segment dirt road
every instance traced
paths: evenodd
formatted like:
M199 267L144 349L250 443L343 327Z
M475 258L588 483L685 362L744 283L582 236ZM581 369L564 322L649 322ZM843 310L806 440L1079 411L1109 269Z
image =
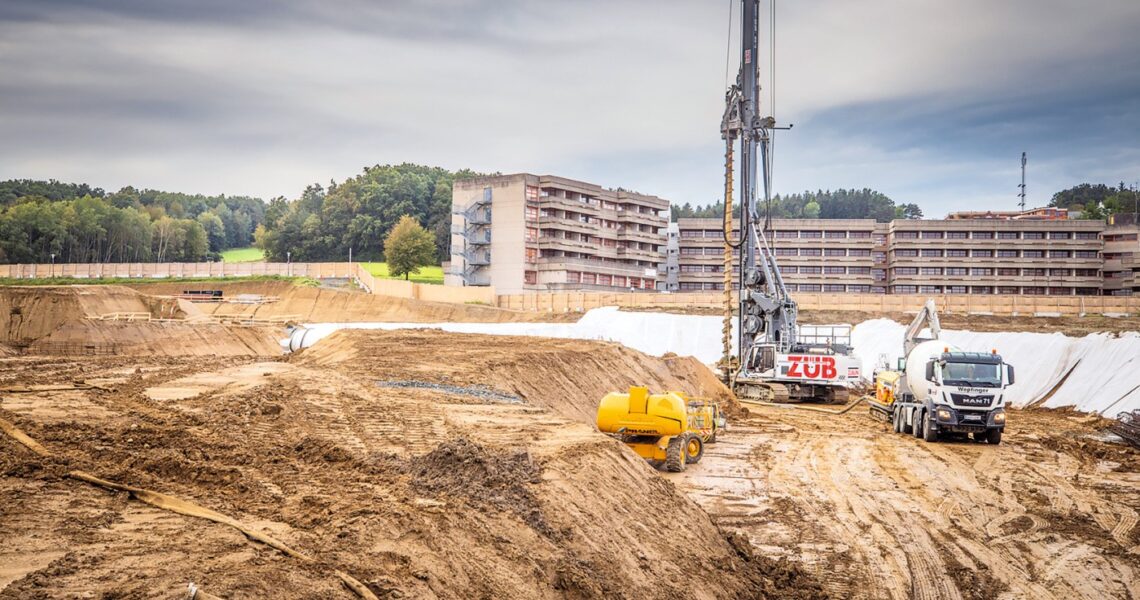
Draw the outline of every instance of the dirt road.
M763 552L800 561L834 597L907 599L982 598L1140 598L1140 537L1136 528L1140 494L1140 453L1093 439L1095 419L1057 412L1014 411L1002 446L960 442L928 444L907 435L895 434L860 408L840 417L782 408L759 408L705 455L703 462L685 473L667 476L700 503L720 525L745 533Z

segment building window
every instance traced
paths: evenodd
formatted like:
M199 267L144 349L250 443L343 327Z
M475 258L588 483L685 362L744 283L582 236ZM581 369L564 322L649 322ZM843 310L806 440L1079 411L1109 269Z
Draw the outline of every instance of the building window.
M1065 240L1073 238L1070 232L1059 232L1055 231L1049 234L1050 239L1063 239Z
M870 293L872 287L868 285L850 285L846 287L848 292L857 293Z
M968 273L968 269L964 267L947 267L946 270L946 276L966 276Z
M824 254L826 256L846 256L848 252L844 249L840 248L826 248Z
M967 250L963 249L946 249L946 257L966 257L968 252Z
M1022 269L1022 276L1031 277L1044 277L1046 274L1046 269L1040 268L1034 268L1030 269Z
M947 286L946 293L951 294L967 294L967 286L959 285L953 286Z
M984 258L992 258L994 255L993 250L984 250L976 249L972 251L973 257Z
M1063 277L1072 275L1070 269L1049 269L1049 275L1056 277Z
M827 231L824 233L824 237L830 239L841 239L847 237L847 231Z
M997 239L1018 239L1019 237L1018 232L998 232Z
M528 221L536 221L539 216L539 212L537 207L526 207L525 212L525 219Z
M858 248L848 249L848 256L857 257L867 257L871 256L871 250L867 249Z
M894 233L894 236L899 239L916 239L919 237L919 233L916 231L900 231Z
M1060 287L1051 287L1047 289L1049 295L1072 295L1070 288Z
M1022 239L1031 240L1038 240L1045 239L1045 232L1032 232L1028 231L1022 233Z
M536 284L537 280L537 273L534 271L524 271L524 283L530 285Z
M538 229L528 227L525 231L525 242L536 242L538 237Z
M872 272L874 281L886 281L886 271L883 269L874 269Z
M944 239L944 233L940 231L922 231L920 236L924 239Z
M896 276L912 276L918 274L918 267L897 267L893 269L893 274Z
M823 285L823 292L841 293L845 291L845 285L837 284L827 284Z
M594 273L589 273L583 272L581 275L581 284L593 285L597 283L597 275Z
M1075 289L1075 295L1088 296L1095 296L1099 292L1098 288L1079 287Z
M483 190L483 198L484 202L490 202L492 199L492 187L485 187Z
M893 293L898 294L915 294L918 290L917 286L909 285L897 285L892 287Z
M1008 295L1014 295L1018 294L1018 287L1014 286L997 286L997 294Z
M775 248L775 256L798 256L798 249L794 248Z
M779 230L775 232L775 237L778 239L794 239L798 238L798 231L791 231Z
M895 251L895 257L918 257L918 249L900 249Z
M526 186L525 191L526 198L527 202L537 202L539 197L539 188L535 186Z
M998 268L997 271L997 275L1002 277L1019 276L1019 270L1015 268Z
M942 268L934 267L924 267L920 270L922 275L942 275Z
M884 264L886 261L886 253L881 251L876 251L872 253L873 261L876 264Z
M976 294L986 294L984 295L992 294L992 288L988 286L973 286L971 289L971 293Z
M822 256L822 249L818 248L801 248L800 251L800 256Z
M818 266L800 266L800 274L813 275L817 275L822 273L822 267Z
M577 284L581 282L581 272L573 271L567 271L566 275L567 283Z
M1022 258L1044 258L1044 250L1026 250L1022 252Z
M846 274L846 268L841 266L828 266L824 267L824 274Z
M928 294L938 294L942 293L942 286L935 286L925 285L923 286L919 286L919 293Z
M797 292L799 287L795 284L786 284L786 287L789 292Z
M947 239L967 239L969 234L969 233L965 231L950 231L946 233Z
M538 248L529 248L529 247L525 249L525 262L530 263L536 263L538 256Z
M1076 250L1073 255L1077 258L1097 258L1098 252L1094 250Z
M612 282L612 276L607 274L597 274L597 285L604 286L610 286Z
M1098 239L1099 235L1098 232L1075 232L1075 238L1081 240L1093 240Z
M822 237L822 231L800 231L800 238L806 238L813 239Z
M614 287L626 287L627 282L627 278L623 276L613 276L612 278L611 285Z
M1068 258L1071 256L1071 252L1067 250L1050 250L1049 253L1050 258Z
M853 266L848 268L848 273L854 275L867 275L871 274L871 267L857 267Z
M1018 257L1019 252L1016 250L997 250L996 255L999 258L1014 258Z
M922 249L921 254L924 257L943 257L943 250L939 249Z
M798 291L803 292L821 292L821 284L800 284L798 287Z
M1095 269L1076 269L1074 274L1078 277L1097 277L1099 272ZM1083 287L1078 289L1084 289Z
M868 239L872 236L870 231L851 231L847 233L849 238Z
M975 231L971 234L973 239L994 239L994 232L985 232Z
M973 276L993 276L993 268L973 268L971 271Z
M782 273L787 274L798 274L798 266L785 266L780 268Z

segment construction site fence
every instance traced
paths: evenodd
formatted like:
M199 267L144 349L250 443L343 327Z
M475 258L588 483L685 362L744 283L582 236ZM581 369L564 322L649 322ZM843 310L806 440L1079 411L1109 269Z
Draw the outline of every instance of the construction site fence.
M845 311L875 313L916 313L929 297L936 300L940 313L987 314L1013 316L1073 316L1087 314L1124 315L1140 313L1140 297L1116 296L1067 296L989 295L904 295L837 293L793 293L800 310L817 311ZM722 309L724 301L723 293L615 293L593 292L555 292L502 295L497 296L497 307L516 310L559 313L564 312L581 312L605 306L656 310L683 309Z
M0 264L0 278L35 279L58 277L81 279L153 279L216 278L262 276L308 277L315 279L350 279L366 292L373 294L438 302L494 305L496 301L495 289L491 287L457 287L419 283L410 281L376 278L361 263L333 262L250 262L244 263L198 262L194 263L77 263L41 264Z

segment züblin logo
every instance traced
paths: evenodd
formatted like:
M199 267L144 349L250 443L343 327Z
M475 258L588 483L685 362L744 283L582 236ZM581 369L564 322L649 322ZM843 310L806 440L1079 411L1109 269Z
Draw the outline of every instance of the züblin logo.
M788 359L790 363L787 373L788 377L799 377L815 379L834 379L837 375L834 357L820 356L789 355Z

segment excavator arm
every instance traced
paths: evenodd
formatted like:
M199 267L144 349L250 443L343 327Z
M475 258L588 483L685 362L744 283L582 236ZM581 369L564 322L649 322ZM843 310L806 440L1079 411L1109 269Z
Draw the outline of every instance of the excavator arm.
M904 337L904 357L909 356L912 349L922 342L940 339L941 329L936 304L933 299L928 299L907 328ZM931 338L919 338L923 328L928 326L930 330Z

